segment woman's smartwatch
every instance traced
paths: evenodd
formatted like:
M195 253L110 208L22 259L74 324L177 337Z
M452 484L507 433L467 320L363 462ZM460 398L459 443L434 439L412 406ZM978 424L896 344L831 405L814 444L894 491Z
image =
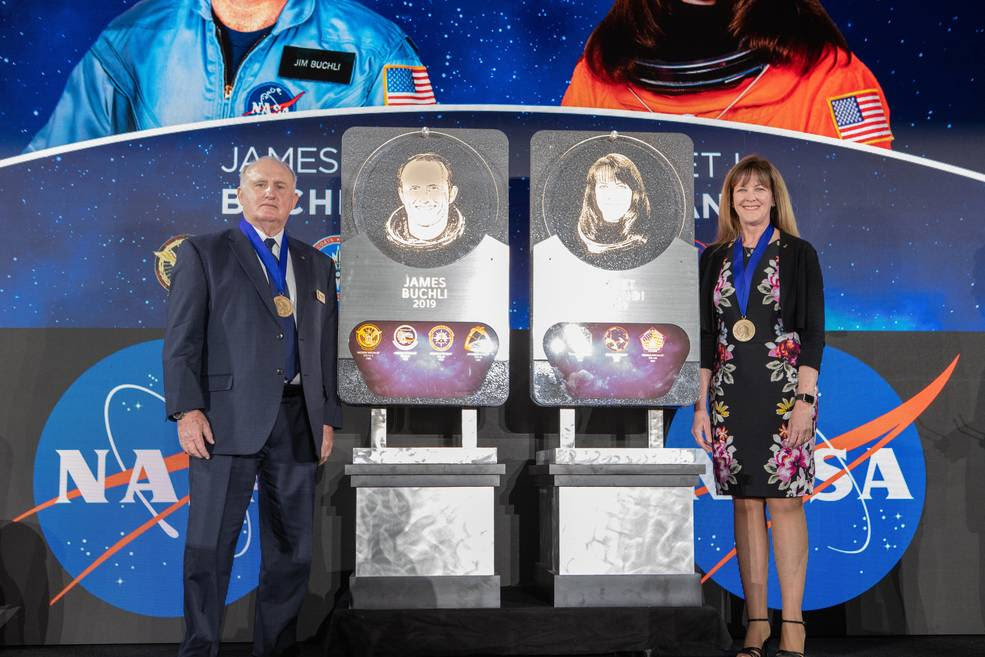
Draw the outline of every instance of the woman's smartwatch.
M810 405L814 405L816 398L815 396L807 393L800 393L795 396L795 400L799 401L803 401Z

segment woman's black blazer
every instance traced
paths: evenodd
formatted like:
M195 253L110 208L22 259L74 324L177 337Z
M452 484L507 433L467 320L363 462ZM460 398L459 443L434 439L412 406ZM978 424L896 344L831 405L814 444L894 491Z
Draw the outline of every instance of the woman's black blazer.
M806 365L819 370L825 339L823 278L816 250L806 241L781 231L779 241L780 257L780 313L786 331L796 331L800 337L801 347L798 365ZM733 243L709 246L702 254L699 267L700 289L701 368L713 369L718 335L715 325L715 312L713 302L713 292L725 257L731 251Z

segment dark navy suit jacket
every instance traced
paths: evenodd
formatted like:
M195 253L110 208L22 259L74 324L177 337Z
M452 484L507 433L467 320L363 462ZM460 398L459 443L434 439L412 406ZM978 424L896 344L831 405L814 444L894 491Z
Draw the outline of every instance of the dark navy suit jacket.
M166 414L202 409L208 418L215 438L214 454L254 454L262 448L274 426L283 392L283 341L269 284L250 241L237 227L220 232L190 237L179 247L169 295L163 357ZM295 277L298 338L301 378L315 453L320 455L323 425L341 426L342 414L336 391L336 352L337 318L334 261L310 246L289 237L289 248Z

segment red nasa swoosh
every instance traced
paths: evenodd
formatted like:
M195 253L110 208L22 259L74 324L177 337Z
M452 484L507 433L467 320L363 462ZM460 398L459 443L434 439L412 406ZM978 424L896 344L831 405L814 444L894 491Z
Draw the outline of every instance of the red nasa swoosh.
M883 415L840 435L829 441L834 449L843 449L850 451L882 436L878 441L844 468L831 477L816 486L812 495L803 497L806 502L852 470L870 458L873 454L898 436L936 399L951 376L960 358L959 353L941 374L925 388L908 400ZM705 582L732 559L737 554L734 548L702 576L701 583ZM701 487L694 492L697 497L708 493L707 487ZM771 527L772 523L768 521L767 528Z
M123 537L96 559L65 587L50 601L49 606L53 606L65 595L80 582L114 554L148 530L160 520L170 515L189 502L189 496L186 495L163 511L148 520L132 532Z
M188 503L190 497L186 496L144 523L112 545L65 587L50 601L49 606L52 606L87 576L114 554L144 533L157 523ZM181 452L165 458L165 463L168 473L188 468L189 458L186 453ZM104 485L106 489L128 484L133 470L131 468L106 478ZM59 498L55 497L25 512L13 519L13 522L18 522L55 504ZM67 499L73 499L81 495L80 489L74 489L66 493Z
M278 113L283 111L288 108L294 104L299 100L301 96L307 93L303 91L290 100L285 103L280 105L281 109ZM257 114L252 110L243 114L241 116L248 116Z
M829 441L837 449L851 450L879 437L883 437L845 468L815 487L814 494L804 499L808 499L831 485L840 478L872 456L876 451L890 442L906 429L938 396L954 371L960 357L959 353L944 371L924 389L891 411ZM186 496L156 516L145 522L111 546L51 600L50 605L54 604L111 556L154 526L157 521L171 514L186 504L190 498ZM165 462L169 472L186 469L188 465L188 456L182 452L168 457ZM106 478L106 488L116 487L129 483L131 469ZM18 522L56 503L57 498L53 498L15 517L13 522ZM736 552L734 548L701 578L702 584L735 556ZM72 499L81 495L77 488L67 493L67 498ZM697 497L708 493L707 487L701 487L694 492Z
M170 456L165 459L165 465L168 472L172 472L188 468L189 458L186 453L182 452ZM109 489L128 483L133 469L128 469L105 478L105 488ZM56 497L26 511L13 519L13 522L18 522L55 504L58 498ZM66 497L70 500L78 497L82 494L78 488L67 492Z

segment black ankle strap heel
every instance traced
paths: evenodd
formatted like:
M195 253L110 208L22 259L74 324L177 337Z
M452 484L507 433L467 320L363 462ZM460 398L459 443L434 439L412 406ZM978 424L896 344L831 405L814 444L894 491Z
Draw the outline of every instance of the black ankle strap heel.
M775 657L806 657L805 653L780 649L775 653ZM806 624L805 621L781 619L781 623L798 624L806 628Z
M736 657L745 654L754 657L768 657L767 646L769 635L763 643L762 647L752 646L743 647L736 655ZM765 622L769 624L770 622L768 618L747 618L747 623L758 622Z

